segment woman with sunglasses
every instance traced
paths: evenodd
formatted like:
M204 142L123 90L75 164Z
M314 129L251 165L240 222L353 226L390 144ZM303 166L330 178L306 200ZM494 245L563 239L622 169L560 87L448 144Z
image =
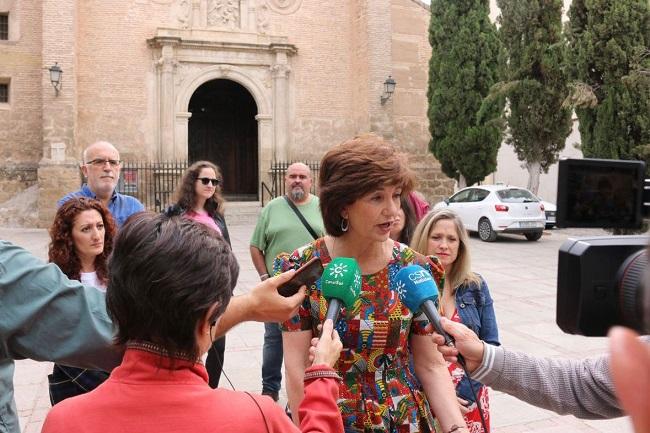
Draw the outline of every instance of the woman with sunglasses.
M176 193L176 204L171 207L171 213L181 214L185 217L203 224L213 229L225 239L229 245L231 244L224 216L224 201L221 191L222 176L219 167L208 161L196 161L184 173ZM219 383L224 361L225 343L225 337L217 338L207 356L206 366L209 376L210 387L217 388Z

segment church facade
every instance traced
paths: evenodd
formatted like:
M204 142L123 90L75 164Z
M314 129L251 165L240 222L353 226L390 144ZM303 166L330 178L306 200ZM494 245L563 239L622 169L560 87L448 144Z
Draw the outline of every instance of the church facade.
M326 2L307 0L0 0L0 20L4 15L8 33L0 43L0 99L4 88L7 96L0 100L0 204L37 184L39 225L48 227L54 214L56 199L80 185L79 168L83 148L96 140L109 140L120 150L122 160L168 161L209 159L222 168L226 192L249 200L259 200L261 183L268 180L273 161L318 160L329 147L359 133L371 131L388 138L406 152L419 178L419 187L431 200L449 194L454 184L441 173L438 164L426 149L429 141L426 94L428 61L431 53L427 38L429 7L418 0L334 0ZM63 71L57 90L51 83L50 69L55 65ZM386 100L385 83L390 76L396 83L395 92Z

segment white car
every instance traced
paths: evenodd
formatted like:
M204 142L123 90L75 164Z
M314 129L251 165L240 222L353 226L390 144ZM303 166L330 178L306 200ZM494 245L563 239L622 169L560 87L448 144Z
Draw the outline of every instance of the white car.
M548 229L552 229L556 224L556 215L557 209L555 204L545 201L540 197L538 197L544 208L545 215L546 219L545 228Z
M481 240L489 242L494 241L499 233L509 233L522 234L530 241L536 241L541 238L546 224L546 217L544 211L544 207L538 198L526 189L517 187L500 185L483 185L464 188L442 202L435 204L434 210L447 207L455 211L460 217L468 231L477 232Z

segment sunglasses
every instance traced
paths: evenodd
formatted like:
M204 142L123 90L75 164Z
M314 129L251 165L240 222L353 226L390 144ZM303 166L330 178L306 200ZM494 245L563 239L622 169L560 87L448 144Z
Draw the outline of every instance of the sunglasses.
M221 180L219 179L213 178L204 177L200 178L196 178L204 185L208 185L210 183L215 187L221 183Z

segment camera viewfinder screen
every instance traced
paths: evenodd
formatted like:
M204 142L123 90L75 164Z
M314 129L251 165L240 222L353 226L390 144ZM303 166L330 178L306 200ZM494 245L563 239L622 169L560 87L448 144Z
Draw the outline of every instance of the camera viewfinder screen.
M642 193L645 164L639 161L597 160L590 159L574 160L560 160L560 166L558 184L558 226L563 227L635 228L641 226L641 207Z

